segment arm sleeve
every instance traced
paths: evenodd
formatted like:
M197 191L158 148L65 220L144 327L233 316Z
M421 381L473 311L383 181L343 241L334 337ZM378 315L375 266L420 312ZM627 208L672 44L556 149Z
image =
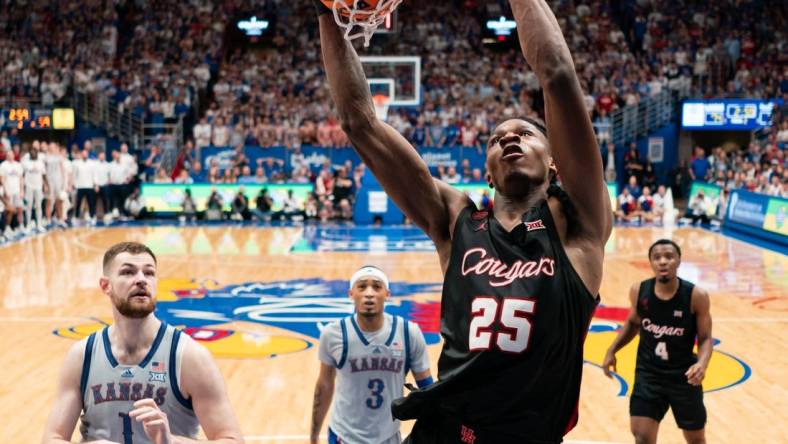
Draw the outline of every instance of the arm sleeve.
M408 320L409 324L410 348L410 358L411 368L414 373L424 372L430 368L429 363L429 358L425 339L418 325Z
M318 350L318 358L323 363L337 368L337 366L341 358L343 343L341 335L340 327L338 322L332 322L324 327L320 335Z

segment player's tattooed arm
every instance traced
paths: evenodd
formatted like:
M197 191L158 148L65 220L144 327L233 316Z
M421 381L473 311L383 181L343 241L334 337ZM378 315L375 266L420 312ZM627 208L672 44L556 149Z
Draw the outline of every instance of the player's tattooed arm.
M330 406L333 395L336 370L334 367L321 363L320 373L317 381L315 387L312 411L312 416L310 430L310 443L315 444L319 441L319 437L321 428Z

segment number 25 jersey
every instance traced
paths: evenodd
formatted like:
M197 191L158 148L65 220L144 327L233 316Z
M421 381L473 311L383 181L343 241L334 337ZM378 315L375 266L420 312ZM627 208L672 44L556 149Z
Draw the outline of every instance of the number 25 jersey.
M415 418L439 411L441 415L457 418L462 424L497 442L559 441L577 422L577 407L582 372L584 339L598 299L590 293L574 270L561 244L548 204L544 201L524 214L521 222L510 233L488 212L466 207L459 215L455 226L450 260L443 287L441 314L441 332L444 342L439 362L439 381L426 389L414 392L394 405L393 412L400 419Z

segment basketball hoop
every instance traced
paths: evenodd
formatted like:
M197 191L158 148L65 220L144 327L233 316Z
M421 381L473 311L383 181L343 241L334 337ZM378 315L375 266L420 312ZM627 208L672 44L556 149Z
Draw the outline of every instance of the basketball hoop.
M383 121L387 121L388 112L391 100L391 97L386 96L382 94L376 94L372 97L375 108L377 118Z
M359 3L364 3L364 0L335 0L332 5L332 9L335 20L338 25L344 29L344 37L349 41L358 38L363 38L365 47L369 47L369 42L376 29L385 22L386 18L391 14L403 0L380 0L374 9L363 9ZM360 27L360 32L352 33L354 27ZM352 6L347 4L352 2Z

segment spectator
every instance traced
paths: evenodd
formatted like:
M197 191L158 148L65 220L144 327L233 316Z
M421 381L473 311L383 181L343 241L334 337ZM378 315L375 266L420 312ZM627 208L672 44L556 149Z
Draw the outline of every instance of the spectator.
M190 168L189 175L193 183L204 183L208 181L204 171L203 171L201 162L198 161L193 163Z
M237 183L242 184L251 184L258 183L256 177L252 175L250 167L249 168L248 164L241 168L241 175L237 178Z
M273 202L272 198L269 196L267 188L262 188L259 192L255 199L255 207L252 212L257 220L270 221L272 212Z
M277 219L284 219L295 220L300 218L303 219L304 215L304 209L299 201L293 194L292 190L287 190L287 196L284 200L282 210L275 213L273 217Z
M699 190L691 200L687 208L687 212L686 217L690 218L692 223L695 224L699 223L706 224L710 222L708 215L710 203L706 198L703 191Z
M194 181L186 169L182 169L174 181L175 184L192 184L195 182Z
M639 153L635 142L631 142L630 147L624 157L624 165L625 173L627 178L635 177L637 183L642 183L643 165L640 160Z
M657 180L656 175L653 164L650 159L647 159L643 169L643 175L642 184L643 188L648 187L652 190L655 190L657 186Z
M627 184L625 188L634 199L639 198L642 192L641 188L638 184L637 180L635 176L630 176Z
M157 172L156 170L156 175L153 181L153 183L160 184L169 184L173 183L173 179L169 176L164 168L158 168Z
M213 125L212 132L212 146L223 147L228 145L230 140L230 131L228 127L224 124L224 120L220 117L218 117Z
M224 218L223 211L223 200L217 189L213 187L206 203L205 219L212 221L221 220Z
M447 170L446 174L441 177L441 180L447 183L454 184L460 183L462 181L462 177L457 173L456 167L450 165Z
M619 221L630 221L637 220L639 213L637 209L637 202L630 192L628 188L625 187L622 192L618 197L618 207L615 212L616 218Z
M145 207L145 201L141 194L140 188L135 188L126 200L124 207L126 214L137 220L141 219L145 219L147 216L147 210Z
M653 222L658 219L661 215L656 209L655 199L652 197L650 189L648 186L644 186L642 190L642 195L637 199L639 215L644 222Z
M193 128L193 135L196 147L199 149L209 146L211 142L212 129L210 124L208 123L207 118L203 117Z
M244 189L242 185L238 190L232 202L231 207L231 219L240 221L243 220L248 220L251 218L251 214L249 210L248 199L244 193Z
M195 221L197 213L196 205L192 197L191 190L187 187L184 192L184 196L183 200L181 204L182 208L181 217L182 222L187 220L191 222Z
M703 148L699 147L696 147L695 152L695 156L692 158L689 172L690 176L693 181L705 181L708 177L710 166L709 162L705 156Z

